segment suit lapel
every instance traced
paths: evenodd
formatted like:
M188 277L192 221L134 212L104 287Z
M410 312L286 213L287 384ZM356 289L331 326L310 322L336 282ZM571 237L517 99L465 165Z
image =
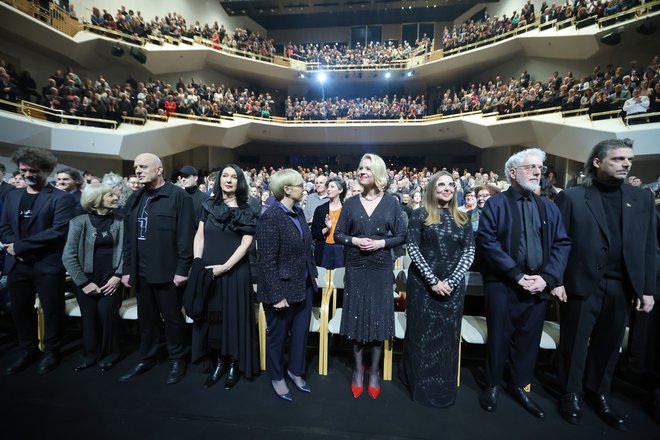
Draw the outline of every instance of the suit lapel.
M609 245L610 242L609 231L600 195L596 187L593 185L585 188L585 195L586 203L589 209L596 220L602 233L606 238Z

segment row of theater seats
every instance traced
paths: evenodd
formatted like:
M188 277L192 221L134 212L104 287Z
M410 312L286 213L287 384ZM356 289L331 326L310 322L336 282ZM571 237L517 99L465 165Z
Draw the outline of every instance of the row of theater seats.
M319 333L319 375L327 375L328 363L329 339L330 335L338 335L340 331L342 309L337 307L337 299L338 291L344 288L344 268L329 270L318 267L319 273L318 282L322 295L320 307L313 307L309 330L313 333ZM465 343L479 345L487 344L487 325L485 316L463 315L459 345L459 386L461 357L460 344ZM397 260L393 274L393 301L404 299L406 295L405 288L407 275L411 259L406 255ZM560 327L558 322L545 320L539 348L556 351L559 345ZM263 304L255 304L259 338L260 366L261 370L266 370L266 320ZM480 272L468 272L465 277L466 295L483 295L483 282ZM392 380L392 362L394 340L385 341L383 368L383 380ZM121 318L125 320L137 320L137 304L135 296L124 300L119 312ZM405 336L407 317L405 311L395 311L395 339L403 340ZM71 317L80 317L81 313L74 294L66 293L65 314ZM43 329L43 318L39 312L40 336ZM621 349L625 351L627 344L628 328ZM192 320L186 316L186 322L190 324ZM35 305L40 312L38 299Z

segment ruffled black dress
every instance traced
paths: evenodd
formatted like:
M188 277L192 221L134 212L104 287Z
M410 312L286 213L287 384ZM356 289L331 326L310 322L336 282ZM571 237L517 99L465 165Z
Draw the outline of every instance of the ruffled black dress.
M249 260L247 253L231 270L214 279L208 293L206 305L206 317L193 325L193 360L200 360L212 350L218 351L222 355L237 359L240 371L248 378L258 373L259 363L254 305L254 293L251 283ZM210 198L204 204L200 220L204 222L204 245L202 259L205 265L224 264L239 246L244 235L254 235L256 231L256 217L248 205L237 208L229 207L223 203L217 203Z

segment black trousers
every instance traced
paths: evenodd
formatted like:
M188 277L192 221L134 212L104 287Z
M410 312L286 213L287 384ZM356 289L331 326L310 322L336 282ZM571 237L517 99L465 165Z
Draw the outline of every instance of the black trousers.
M122 290L121 286L113 295L87 295L80 288L76 286L76 296L81 312L83 331L83 339L84 357L86 361L91 362L99 361L104 362L116 362L120 355L120 323L119 310L122 303Z
M569 295L567 303L562 303L560 311L560 352L559 378L564 387L564 392L581 393L583 386L590 391L602 394L609 393L617 359L625 331L625 327L630 306L630 297L626 295L626 290L621 280L603 279L596 290L584 298Z
M12 316L17 330L19 345L22 349L29 351L37 351L39 346L37 323L37 316L35 308L35 294L38 294L43 312L45 328L43 340L45 352L60 352L65 315L65 301L64 297L65 285L65 274L44 274L37 271L30 265L18 261L8 275L8 289L10 293Z
M489 281L484 283L485 303L488 336L487 343L486 380L489 386L498 386L504 378L505 368L508 359L510 363L510 381L513 385L524 387L532 382L548 301L540 300L538 295L532 295L507 283Z
M179 360L184 358L186 353L185 346L185 321L182 310L182 298L183 288L178 288L171 282L160 284L149 284L143 277L138 277L136 288L136 293L138 309L138 320L140 331L140 349L141 359L148 362L156 360L160 336L161 321L164 321L166 344L169 360Z
M290 344L288 360L288 370L295 375L300 376L304 375L306 364L306 347L311 315L313 296L313 289L309 284L306 289L305 299L299 303L290 304L288 308L277 310L271 305L264 305L267 324L267 369L271 380L280 380L284 378L284 360L285 344L287 336L290 332Z

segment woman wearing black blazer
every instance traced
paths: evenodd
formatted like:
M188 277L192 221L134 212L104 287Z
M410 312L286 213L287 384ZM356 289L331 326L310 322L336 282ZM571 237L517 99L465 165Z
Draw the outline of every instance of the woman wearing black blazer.
M317 207L314 212L313 219L311 226L311 232L315 242L315 247L314 254L316 266L322 267L326 269L332 269L344 267L344 246L335 243L334 238L334 233L341 211L343 202L346 192L346 185L344 181L337 177L333 177L327 181L327 192L329 201Z
M317 288L316 279L317 273L312 254L312 238L302 211L296 204L302 199L304 181L299 173L290 168L276 172L270 179L270 189L277 200L259 218L257 226L257 244L259 263L259 273L257 295L257 300L263 303L268 327L266 352L268 372L276 395L283 400L292 401L292 395L285 380L284 359L284 344L290 332L290 345L286 375L298 390L308 393L311 391L303 378L305 371L305 351L311 315L312 294Z

